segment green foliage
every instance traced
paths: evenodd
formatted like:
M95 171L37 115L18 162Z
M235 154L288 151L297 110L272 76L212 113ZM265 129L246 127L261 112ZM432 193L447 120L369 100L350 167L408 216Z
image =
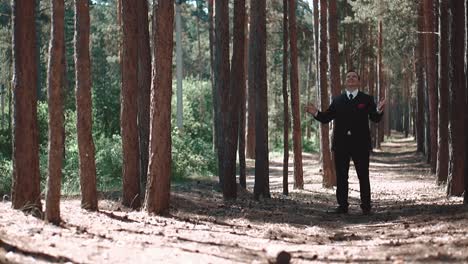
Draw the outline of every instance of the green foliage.
M172 159L173 179L177 180L194 175L205 175L203 176L213 175L217 170L217 165L216 156L213 150L212 139L212 103L211 86L209 82L192 79L185 79L183 88L184 90L183 96L184 112L184 128L181 134L177 128L173 128L172 137ZM173 111L172 123L175 127L176 120L175 111ZM173 95L173 104L172 109L176 109L176 99Z
M11 186L12 182L11 183L12 167L12 163L10 158L4 157L2 153L0 153L0 195L9 194L11 190Z
M174 129L172 133L172 179L176 181L180 181L188 177L195 176L212 176L217 170L217 163L215 158L216 156L212 148L212 144L204 141L200 138L195 137L195 138L186 137L179 133L177 129Z
M119 135L115 135L110 138L101 136L95 140L96 152L97 183L97 187L99 191L104 191L119 190L122 185L122 151L121 138Z
M10 193L11 186L12 164L11 160L12 150L11 144L12 140L11 135L8 130L0 130L0 195L6 194Z

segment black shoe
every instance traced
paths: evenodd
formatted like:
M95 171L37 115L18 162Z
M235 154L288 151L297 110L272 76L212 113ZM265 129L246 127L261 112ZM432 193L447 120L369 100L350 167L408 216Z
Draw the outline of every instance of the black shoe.
M334 214L347 214L348 212L348 208L346 207L339 206L334 209L330 211L326 211L329 213Z
M362 211L363 215L370 215L371 213L371 209L369 208L362 208Z

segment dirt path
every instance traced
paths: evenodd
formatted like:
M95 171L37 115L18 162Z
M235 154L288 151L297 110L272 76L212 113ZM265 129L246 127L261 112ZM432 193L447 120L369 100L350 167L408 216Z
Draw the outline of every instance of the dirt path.
M397 137L384 144L382 150L373 154L371 158L371 184L373 200L373 215L363 217L359 208L359 188L353 166L350 181L350 214L342 216L331 215L326 212L335 206L334 190L323 189L316 155L304 155L305 190L292 190L289 197L281 195L281 158L273 158L271 164L271 182L272 199L253 201L249 192L240 192L237 203L224 203L221 194L214 190L214 182L196 181L174 186L172 201L173 207L170 217L147 216L145 212L131 212L120 206L118 201L100 200L100 213L91 213L80 209L78 200L72 199L62 202L63 227L56 227L11 209L11 202L0 203L0 263L39 263L60 262L83 263L267 263L270 256L282 250L289 252L294 263L323 262L329 263L352 262L396 263L411 262L468 262L468 209L461 205L461 198L445 199L445 190L434 184L435 180L424 163L421 156L415 153L415 146L412 140ZM248 178L251 190L253 180L252 175Z

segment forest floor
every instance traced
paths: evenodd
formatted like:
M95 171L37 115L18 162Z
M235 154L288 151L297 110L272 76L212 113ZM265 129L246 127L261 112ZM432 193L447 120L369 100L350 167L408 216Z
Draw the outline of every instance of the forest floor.
M271 263L278 252L285 251L291 255L293 263L338 263L342 262L407 263L468 262L468 208L462 205L462 198L446 198L444 187L438 187L422 156L415 152L414 140L396 135L383 144L382 149L371 155L371 183L373 202L373 214L363 215L359 207L359 187L353 165L350 170L350 212L346 215L334 215L327 212L336 206L334 190L322 188L320 169L317 155L303 154L305 190L291 190L289 196L282 195L282 157L272 158L270 170L270 182L272 198L256 201L252 199L253 175L253 162L249 161L248 191L240 191L237 202L224 202L221 193L215 191L216 182L207 180L196 180L172 186L171 214L167 217L149 216L144 211L131 211L121 206L118 200L102 199L99 203L100 212L88 212L81 209L79 199L68 198L61 203L61 210L64 223L59 227L45 223L38 219L11 208L11 202L0 202L0 263L47 263L51 262L92 263ZM290 162L290 180L292 184L292 162Z

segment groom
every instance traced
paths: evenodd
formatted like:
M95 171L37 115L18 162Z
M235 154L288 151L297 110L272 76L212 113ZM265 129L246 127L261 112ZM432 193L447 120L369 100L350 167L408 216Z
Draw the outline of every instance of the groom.
M369 177L369 156L371 148L371 139L368 119L374 122L379 122L382 118L385 99L382 99L376 107L373 97L358 90L361 86L359 75L353 70L349 70L346 75L345 86L345 92L333 99L331 104L327 110L323 112L319 111L313 104L305 107L305 111L313 115L315 119L323 123L328 123L334 119L334 129L332 145L332 150L334 151L336 174L337 172L337 185L336 194L338 205L334 212L340 214L344 214L348 212L348 176L350 162L351 158L353 160L360 184L361 208L365 215L369 214L371 210L371 197Z

